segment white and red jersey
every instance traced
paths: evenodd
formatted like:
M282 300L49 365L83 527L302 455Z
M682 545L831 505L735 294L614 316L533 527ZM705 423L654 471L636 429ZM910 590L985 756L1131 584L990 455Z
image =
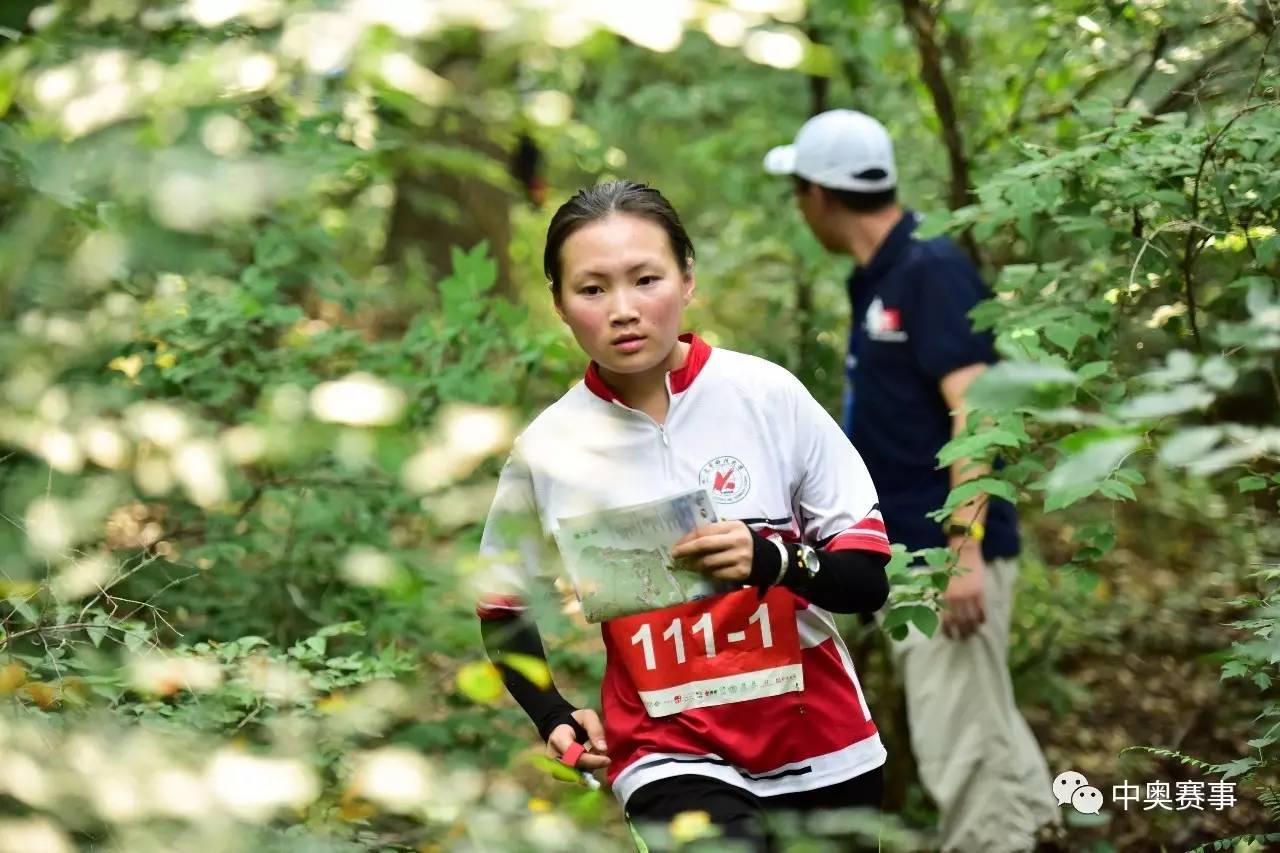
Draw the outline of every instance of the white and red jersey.
M685 365L666 376L671 401L664 425L620 402L591 366L584 380L538 416L517 441L501 477L480 548L491 564L478 613L493 619L524 608L523 595L533 575L546 571L530 542L512 542L507 516L535 516L545 537L557 530L557 519L664 498L702 486L709 490L721 519L734 519L830 550L890 552L873 484L858 454L829 415L788 371L762 359L710 346L695 336L684 336L691 346ZM810 790L841 782L882 765L886 756L849 655L830 614L783 587L773 587L763 599L750 588L601 624L608 657L600 697L611 762L608 776L622 804L642 784L681 774L709 775L765 796Z

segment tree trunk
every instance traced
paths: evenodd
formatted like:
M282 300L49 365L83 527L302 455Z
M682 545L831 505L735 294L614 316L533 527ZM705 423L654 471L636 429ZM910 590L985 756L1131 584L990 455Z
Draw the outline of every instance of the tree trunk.
M494 292L508 298L514 295L509 248L511 240L510 206L518 199L510 189L479 176L435 164L407 170L398 177L396 200L391 216L386 249L387 260L395 264L403 264L407 253L418 250L428 265L434 281L447 276L451 269L450 250L455 246L469 250L483 240L488 242L489 253L498 264L498 279ZM484 128L471 124L439 133L433 141L490 158L506 173L508 154L484 134Z
M949 175L948 206L953 210L970 204L974 199L969 162L966 156L953 96L943 69L942 57L937 38L937 11L920 0L900 0L906 21L914 36L921 59L921 74L931 96L939 119L942 139L948 153ZM958 242L975 263L981 266L981 254L970 230L966 228Z

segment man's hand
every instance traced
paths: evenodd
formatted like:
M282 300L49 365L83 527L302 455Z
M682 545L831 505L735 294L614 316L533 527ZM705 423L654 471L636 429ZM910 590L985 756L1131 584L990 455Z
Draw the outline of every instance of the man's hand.
M735 520L717 522L699 527L679 540L673 547L672 556L681 561L682 567L705 574L715 579L736 582L746 582L750 574L754 549L754 541L750 529L744 522Z
M957 546L957 567L963 572L952 577L944 595L947 607L942 614L942 628L944 635L952 639L963 639L976 631L985 620L985 574L986 570L979 543L967 540Z
M573 711L572 716L586 731L588 735L586 750L578 759L575 765L576 769L589 772L606 767L610 764L610 758L605 754L606 746L603 726L597 713L589 708ZM568 724L561 724L552 731L547 742L547 753L550 758L559 761L566 751L576 740L574 729Z

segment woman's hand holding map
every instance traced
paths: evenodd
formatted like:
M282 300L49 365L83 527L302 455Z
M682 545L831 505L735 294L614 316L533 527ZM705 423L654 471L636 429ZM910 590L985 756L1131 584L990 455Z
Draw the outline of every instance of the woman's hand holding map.
M670 552L680 568L701 573L717 580L745 583L751 572L754 544L752 533L744 522L737 520L728 520L699 526L676 542Z

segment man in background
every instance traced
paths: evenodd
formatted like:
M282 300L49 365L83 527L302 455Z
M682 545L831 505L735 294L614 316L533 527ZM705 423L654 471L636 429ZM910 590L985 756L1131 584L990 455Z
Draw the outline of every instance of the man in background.
M912 550L946 546L952 550L958 570L946 590L941 629L930 639L913 627L906 640L892 643L892 654L905 686L912 747L924 786L939 807L942 850L982 853L1032 850L1039 827L1060 821L1046 763L1031 730L1015 704L1007 662L1012 596L1018 569L1019 542L1015 509L1007 501L983 498L959 507L944 524L926 517L944 504L951 487L989 472L963 458L947 468L938 467L937 451L965 426L965 392L996 357L991 335L975 333L967 313L989 294L970 260L946 237L925 241L913 236L918 217L898 205L892 141L881 122L857 111L833 110L815 116L802 126L793 144L772 149L763 161L768 172L792 177L799 209L815 238L830 252L851 255L856 265L847 283L853 322L849 338L844 427L873 476L889 536Z

